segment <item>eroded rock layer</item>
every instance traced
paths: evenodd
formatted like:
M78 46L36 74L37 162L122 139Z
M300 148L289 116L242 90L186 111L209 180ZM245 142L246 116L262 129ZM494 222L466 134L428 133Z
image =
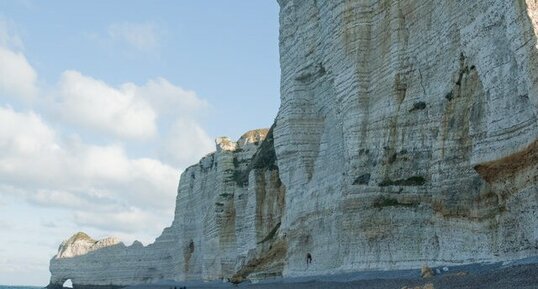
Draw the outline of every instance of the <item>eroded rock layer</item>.
M287 245L277 234L285 207L285 188L280 181L274 151L272 130L263 129L248 132L237 143L227 138L217 138L217 151L205 157L197 164L186 169L182 175L179 185L174 221L154 243L144 247L139 241L128 247L112 239L97 241L82 233L78 233L62 244L57 255L51 260L50 269L52 274L49 288L61 287L70 278L75 288L111 288L132 284L150 283L160 280L209 280L228 279L240 281L247 276L261 278L282 276Z
M537 36L538 6L533 0L436 1L432 0L280 0L281 105L275 124L269 132L261 130L249 132L236 143L224 137L217 140L217 151L186 170L180 180L174 221L153 244L145 247L137 243L129 247L111 240L99 243L83 236L75 237L63 244L58 255L51 260L51 288L70 278L77 287L92 285L125 285L167 279L177 280L266 278L273 276L298 276L373 269L417 268L423 265L443 265L514 259L538 255L538 59ZM307 267L306 254L312 255L313 261Z
M286 211L282 229L287 235L288 245L285 275L324 274L338 271L418 267L422 264L444 264L509 259L538 254L538 163L536 154L538 149L538 72L536 31L537 5L534 1L483 0L479 1L345 0L280 0L280 41L282 80L282 101L275 130L275 144L281 180L286 186ZM305 271L305 256L308 251L316 261Z

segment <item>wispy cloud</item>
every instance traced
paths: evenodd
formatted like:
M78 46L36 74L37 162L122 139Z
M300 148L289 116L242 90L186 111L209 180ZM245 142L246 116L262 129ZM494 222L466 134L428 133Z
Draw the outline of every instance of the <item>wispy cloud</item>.
M24 45L16 32L15 25L7 19L0 18L0 98L20 100L27 102L33 100L37 93L36 80L37 82L37 74L20 50Z
M165 79L161 77L149 80L144 85L140 86L129 83L122 85L122 90L135 94L151 103L154 108L158 111L160 115L164 114L171 115L194 116L207 109L209 105L206 100L199 98L194 91L184 89L171 83Z
M126 45L140 51L145 52L154 51L160 47L160 35L159 28L153 23L145 22L147 23L141 23L123 22L121 23L115 23L110 25L107 30L108 36L113 40L118 43Z
M149 231L157 231L162 229L159 224L160 222L156 216L147 211L144 211L138 208L130 208L130 209L117 212L112 212L95 214L94 212L80 211L76 212L74 217L77 224L81 226L88 226L106 230L113 230L117 232L135 233L140 231L141 227Z
M0 230L1 230L5 231L11 228L11 225L6 222L2 220L0 220Z
M166 159L171 163L179 167L185 167L195 162L197 160L193 160L193 156L202 156L214 150L215 146L214 142L207 134L200 125L193 120L188 118L178 118L173 124L162 140L160 151L162 158Z
M18 50L23 48L23 43L21 39L18 34L16 26L14 22L6 18L0 16L0 46Z

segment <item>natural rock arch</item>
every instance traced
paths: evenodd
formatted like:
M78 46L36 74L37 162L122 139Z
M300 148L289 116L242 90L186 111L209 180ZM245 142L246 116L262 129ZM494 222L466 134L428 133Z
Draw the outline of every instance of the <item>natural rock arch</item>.
M62 288L73 288L73 284L71 279L66 279L63 283Z

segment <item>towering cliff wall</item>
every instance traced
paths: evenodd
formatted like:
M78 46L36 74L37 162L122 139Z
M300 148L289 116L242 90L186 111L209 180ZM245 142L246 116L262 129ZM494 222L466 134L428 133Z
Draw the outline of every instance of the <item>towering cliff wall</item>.
M322 1L280 0L280 41L282 77L281 88L281 105L275 130L275 144L281 180L286 186L286 210L282 229L287 232L288 243L286 275L320 274L342 270L417 267L424 263L455 263L514 258L538 254L537 210L538 206L538 72L536 31L538 14L536 1L483 0L479 1L346 0ZM310 251L317 261L305 272L304 255Z
M180 280L229 278L233 279L320 274L357 270L419 267L423 264L451 264L514 259L538 254L538 59L537 36L538 6L531 0L425 1L407 0L280 0L281 106L273 130L249 132L237 142L218 138L217 151L186 170L180 180L174 221L153 244L145 247L138 243L128 247L111 240L96 242L80 234L65 242L51 262L51 288L70 278L79 289L86 285L124 285L166 279ZM307 268L305 259L309 252L315 261Z

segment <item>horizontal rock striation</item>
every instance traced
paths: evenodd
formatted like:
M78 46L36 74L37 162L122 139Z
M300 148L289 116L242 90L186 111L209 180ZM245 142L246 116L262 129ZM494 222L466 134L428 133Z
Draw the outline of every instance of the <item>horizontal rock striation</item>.
M227 138L217 138L217 151L201 159L199 163L186 169L183 173L179 185L174 221L154 243L145 247L136 240L131 247L110 239L95 241L83 233L78 233L62 244L57 255L50 261L51 280L48 288L61 288L66 280L71 279L74 288L114 288L132 284L150 283L160 280L212 280L229 278L234 281L240 281L247 276L262 278L281 276L287 245L278 235L285 204L285 188L280 181L274 152L272 130L262 129L245 133L237 143Z
M286 212L281 229L288 236L288 251L285 275L325 274L337 271L419 267L423 264L447 264L509 259L538 254L538 162L536 157L538 136L537 7L535 1L482 0L478 1L414 1L410 0L316 1L280 0L280 43L282 75L280 109L275 130L275 145L281 180L286 186ZM311 253L316 261L305 271L305 254Z
M128 247L114 241L95 241L86 236L75 236L63 244L57 256L51 260L51 287L59 286L69 277L77 289L86 286L116 286L161 280L228 279L234 282L278 276L298 276L373 269L418 268L425 264L432 266L515 259L538 255L538 64L537 31L538 5L530 0L435 1L431 0L280 0L281 106L272 129L248 132L237 143L227 138L217 138L217 150L183 172L179 185L174 221L153 244L145 247L138 243Z

